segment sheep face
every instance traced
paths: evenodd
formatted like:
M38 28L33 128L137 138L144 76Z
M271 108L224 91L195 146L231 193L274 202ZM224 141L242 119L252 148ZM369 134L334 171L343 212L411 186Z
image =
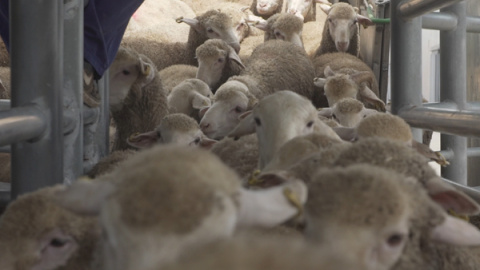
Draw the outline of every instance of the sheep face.
M363 119L370 115L378 113L378 111L366 109L363 104L359 101L355 99L351 98L345 98L347 99L342 99L335 104L332 108L332 117L340 124L345 127L353 128L357 126Z
M336 47L339 52L344 52L348 51L352 37L358 33L358 23L357 14L352 6L348 4L344 3L338 3L329 10L327 18L327 22L330 36L334 42Z
M257 0L257 2L256 9L259 14L264 16L268 16L276 13L278 8L281 3L279 0Z
M291 42L303 48L302 32L303 28L303 21L297 17L291 14L283 13L279 13L281 14L276 14L268 19L265 27L261 27L262 24L258 24L257 27L265 31L264 40L266 41L272 39L278 39L286 41Z
M168 96L167 100L170 112L178 113L182 113L195 118L198 119L198 114L199 110L203 108L211 105L211 99L210 99L213 94L208 85L202 81L198 79L187 79L178 85L174 87L172 91Z
M236 125L240 122L239 116L252 107L251 103L251 99L248 95L248 88L242 83L235 81L229 81L221 86L217 91L213 99L213 105L208 109L200 122L200 126L205 135L213 139L221 139L234 129Z
M151 82L154 78L157 70L151 60L131 50L124 48L120 48L110 68L109 95L110 108L113 110L117 110L121 109L124 100L127 95L134 85L141 88Z
M200 31L205 34L208 39L221 39L234 48L237 53L240 51L240 45L239 40L235 31L231 17L227 14L219 11L210 10L205 13L202 20L201 26L197 26L197 28L201 28ZM209 15L213 13L215 15Z
M358 86L350 77L350 75L342 74L338 73L338 74L330 76L325 79L320 78L316 78L315 83L318 86L323 86L328 103L330 107L331 107L340 100L344 98L352 98L356 99L358 91Z
M289 0L291 1L287 1L287 8L286 12L294 15L298 17L303 21L313 7L313 4L315 0Z
M333 247L334 250L345 250L357 257L357 261L362 262L372 270L389 269L400 257L407 241L410 228L410 220L412 216L412 211L408 195L401 184L404 180L401 176L379 168L362 165L357 165L345 168L328 170L320 170L309 185L309 200L306 205L306 216L307 224L306 233L307 237L323 246Z

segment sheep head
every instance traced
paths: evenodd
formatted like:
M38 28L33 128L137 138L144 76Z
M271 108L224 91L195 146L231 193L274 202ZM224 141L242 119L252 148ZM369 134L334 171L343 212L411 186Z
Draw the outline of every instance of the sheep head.
M274 39L278 39L286 41L291 42L303 48L303 42L302 38L303 24L302 20L295 16L291 14L285 13L280 13L272 16L267 20L259 23L255 24L256 27L264 31L265 31L264 37L264 41Z

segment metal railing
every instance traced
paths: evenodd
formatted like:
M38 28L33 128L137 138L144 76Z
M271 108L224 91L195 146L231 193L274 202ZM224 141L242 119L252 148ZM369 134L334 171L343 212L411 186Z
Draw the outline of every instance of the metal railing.
M441 147L449 157L450 165L442 170L441 176L467 188L467 156L478 155L478 149L467 149L467 137L480 137L480 107L475 104L467 104L466 99L467 88L466 53L466 32L480 32L480 17L466 17L466 2L457 0L392 0L391 25L392 29L391 52L391 78L392 112L403 118L413 127L424 128L444 133L441 137ZM440 87L441 103L422 105L421 82L421 27L440 30ZM473 197L480 199L479 193L472 189L469 195L476 192ZM416 130L414 134L418 140L420 133ZM439 12L424 14L439 9Z
M24 193L59 183L69 183L81 175L88 166L107 154L108 148L108 102L107 98L108 80L104 78L98 82L103 105L98 108L86 108L83 104L83 18L84 0L45 1L33 0L10 0L10 41L12 102L0 100L0 152L11 152L12 166L12 181L11 186L3 183L0 187L0 203L4 204ZM96 154L92 156L85 155L86 149L95 149Z

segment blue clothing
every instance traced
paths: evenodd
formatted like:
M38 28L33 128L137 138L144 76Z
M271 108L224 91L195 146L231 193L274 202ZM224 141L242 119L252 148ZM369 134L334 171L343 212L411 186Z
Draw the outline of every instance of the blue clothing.
M114 59L119 47L122 38L130 18L137 8L142 4L143 0L90 0L84 9L84 57L86 61L92 65L98 76L96 77L101 77L105 71L110 66ZM8 4L9 0L0 0L0 34L8 49L9 47Z

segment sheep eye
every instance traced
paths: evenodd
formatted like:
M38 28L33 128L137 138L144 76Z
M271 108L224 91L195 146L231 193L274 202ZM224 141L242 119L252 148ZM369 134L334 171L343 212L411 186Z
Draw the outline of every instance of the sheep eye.
M223 63L224 61L224 59L222 58L218 58L217 62L219 63Z
M387 241L388 245L393 247L397 246L402 243L403 239L403 235L399 234L395 234L391 236L390 236Z
M200 142L200 138L196 138L194 141L194 142L197 146Z
M307 127L310 128L313 126L314 122L312 121L311 121L307 123Z
M64 246L66 243L66 241L63 241L59 239L55 238L51 240L50 244L51 246L59 248Z
M237 106L236 108L235 106L235 112L239 113L243 112L243 109L241 107Z
M335 114L332 114L332 118L334 119L338 119L337 118Z
M357 24L358 22L358 20L354 20L352 24L353 25Z
M254 119L257 126L260 126L261 124L261 122L259 118L255 117Z
M214 30L212 28L208 28L207 31L209 33L214 33Z
M159 131L157 131L157 137L160 138L161 138L161 132Z
M333 23L333 21L330 17L330 19L328 19L329 23Z
M130 71L126 70L124 70L123 69L122 74L126 75L130 75Z

